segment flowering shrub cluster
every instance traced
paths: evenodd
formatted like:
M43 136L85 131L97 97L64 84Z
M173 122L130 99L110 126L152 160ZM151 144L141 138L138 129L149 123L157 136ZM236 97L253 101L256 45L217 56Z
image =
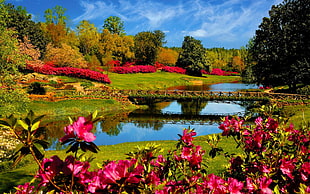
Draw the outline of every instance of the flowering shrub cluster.
M240 74L237 72L224 71L224 70L217 68L213 68L211 72L206 72L208 71L202 70L203 75L204 74L214 75L225 76L235 76Z
M88 79L105 83L111 83L111 82L107 75L100 73L101 72L94 71L87 69L83 69L71 67L54 67L53 65L47 64L43 64L45 65L39 66L27 65L27 69L32 70L39 73L50 75L61 75L74 77Z
M169 66L166 66L162 67L161 71L173 73L185 74L186 72L186 70L180 67L173 67Z
M148 65L136 65L138 66L133 66L129 67L123 66L114 67L113 70L113 72L121 74L139 73L152 73L156 72L156 68L154 66Z
M230 160L230 165L223 177L207 173L206 168L203 164L203 157L205 153L200 146L194 145L193 138L196 134L195 130L185 129L178 142L175 150L169 151L166 157L162 155L155 156L159 151L157 145L151 145L133 152L127 153L129 159L125 160L104 162L101 168L90 172L89 163L77 160L77 150L97 152L99 148L91 142L96 138L90 131L97 120L96 113L86 118L81 117L63 130L67 133L61 140L63 144L67 143L71 146L67 152L73 152L74 156L70 155L63 161L58 156L54 156L49 159L44 159L39 164L40 168L35 178L39 181L36 186L28 183L17 187L17 193L23 194L37 191L67 193L77 192L90 193L155 193L159 194L174 193L258 193L262 194L281 193L310 193L310 161L310 132L307 128L296 129L291 125L287 127L282 126L278 121L271 118L257 118L253 126L246 125L244 121L238 118L231 118L227 117L219 127L223 131L222 136L232 136L243 150L243 154L238 156L225 154ZM208 136L207 141L211 147L210 156L214 157L222 152L221 148L217 147L220 135ZM39 129L38 118L30 125L17 121L33 134ZM2 126L6 121L1 121ZM27 142L27 146L32 144Z

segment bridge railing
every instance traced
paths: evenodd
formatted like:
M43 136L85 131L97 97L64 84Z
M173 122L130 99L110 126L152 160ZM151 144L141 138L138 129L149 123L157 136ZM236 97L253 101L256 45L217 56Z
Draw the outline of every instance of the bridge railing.
M171 90L120 90L111 89L107 90L102 90L100 93L103 95L115 97L129 97L136 98L140 97L167 98L189 98L193 97L212 98L236 98L236 99L240 98L267 99L290 100L310 100L309 95L286 94L282 93L277 93L255 92L234 92L212 91L193 91Z

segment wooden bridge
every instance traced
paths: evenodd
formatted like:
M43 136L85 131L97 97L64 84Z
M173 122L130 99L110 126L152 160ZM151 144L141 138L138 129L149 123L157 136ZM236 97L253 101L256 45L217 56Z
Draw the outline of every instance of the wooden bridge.
M107 92L111 95L117 95L129 98L132 102L136 102L139 100L150 100L154 99L173 100L179 100L183 99L186 100L191 99L193 100L198 99L211 101L215 100L220 101L268 101L272 99L274 100L287 101L310 101L310 96L308 95L287 94L283 93L277 93L255 92L232 92L210 91L191 91L169 90L112 90Z

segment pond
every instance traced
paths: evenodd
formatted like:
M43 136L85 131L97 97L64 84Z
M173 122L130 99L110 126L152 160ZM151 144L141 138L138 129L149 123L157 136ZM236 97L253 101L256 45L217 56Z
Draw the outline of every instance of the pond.
M146 141L167 140L176 140L179 138L178 134L182 134L183 129L189 127L197 132L197 136L218 133L222 132L218 128L220 122L220 118L227 115L236 115L243 116L247 110L248 103L235 101L231 102L219 102L194 100L192 101L167 101L158 103L150 104L148 109L140 110L136 110L130 113L120 113L115 115L107 116L105 120L97 123L95 134L97 139L93 142L97 145L110 145L128 142ZM174 88L168 88L171 90L198 90L221 91L234 91L242 89L258 88L256 85L248 85L240 83L221 83L223 84L204 85L192 87L187 86ZM60 145L54 141L51 149L61 149ZM54 136L55 141L57 137Z

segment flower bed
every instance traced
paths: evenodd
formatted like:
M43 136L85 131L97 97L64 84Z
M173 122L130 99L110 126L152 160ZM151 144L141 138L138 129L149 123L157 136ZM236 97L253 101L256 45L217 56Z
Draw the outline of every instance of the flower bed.
M85 69L70 67L54 67L48 64L44 64L46 65L40 66L27 65L26 69L32 70L36 72L48 75L60 75L74 77L92 80L105 83L111 83L111 82L107 75L101 73L96 71L88 70L90 69Z

